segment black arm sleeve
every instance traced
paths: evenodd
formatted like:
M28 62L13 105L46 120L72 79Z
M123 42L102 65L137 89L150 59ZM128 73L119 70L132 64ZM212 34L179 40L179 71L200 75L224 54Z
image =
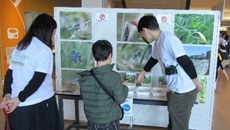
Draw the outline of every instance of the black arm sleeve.
M3 93L3 98L6 94L10 93L11 95L11 85L13 81L12 74L13 73L11 69L8 69L5 76L4 82Z
M33 94L34 92L38 90L38 89L45 79L46 75L46 73L36 72L35 72L32 78L24 89L24 90L19 93L18 97L21 102L24 102L26 99L27 98Z
M154 66L158 63L158 60L153 58L154 57L150 57L150 58L146 64L143 69L147 72L149 72L153 67Z
M183 55L183 56L176 58L178 62L184 70L188 76L192 79L193 79L197 78L197 74L194 66L193 63L187 55Z

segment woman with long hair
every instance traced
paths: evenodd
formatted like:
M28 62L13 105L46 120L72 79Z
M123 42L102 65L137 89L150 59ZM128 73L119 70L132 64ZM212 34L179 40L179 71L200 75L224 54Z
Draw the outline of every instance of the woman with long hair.
M53 57L52 50L55 32L56 32L57 24L55 20L49 15L45 14L40 14L32 23L27 33L18 44L14 50L12 54L12 58L8 69L5 76L3 92L3 100L0 106L9 116L9 125L11 130L60 130L62 129L60 120L58 114L57 104L55 99L53 87L52 73L53 69Z

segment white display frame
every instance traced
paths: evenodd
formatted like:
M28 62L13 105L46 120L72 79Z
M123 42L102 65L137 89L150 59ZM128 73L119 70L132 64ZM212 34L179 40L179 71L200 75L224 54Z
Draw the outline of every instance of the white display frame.
M56 89L62 88L62 70L77 71L81 71L86 69L64 68L61 67L61 42L90 42L92 43L100 39L107 39L112 43L113 47L113 58L112 62L116 63L117 56L116 51L117 49L116 44L121 42L117 40L117 13L126 13L149 14L154 14L159 21L163 16L169 18L167 22L159 22L160 28L163 30L170 31L174 33L175 14L192 14L209 15L213 15L214 19L213 24L213 32L212 41L210 45L201 45L203 46L207 46L211 48L209 74L205 76L203 76L207 78L206 98L204 103L199 103L194 106L191 117L190 124L190 129L203 130L211 130L212 118L213 107L214 101L214 91L216 87L215 74L216 76L216 60L217 54L219 33L220 21L220 11L182 10L171 10L149 9L117 9L95 8L76 8L58 7L54 7L54 17L58 24L57 28L56 37L55 47L56 71ZM61 37L60 12L90 12L91 16L92 27L91 39L83 40L75 39L62 39ZM167 116L167 111L166 107L160 106L138 105L133 105L133 124L142 125L153 126L166 127L168 121ZM128 124L129 123L128 119L124 118L120 123ZM142 44L146 44L143 42L128 42L128 44ZM151 72L157 72L161 73L161 71L157 68L151 70ZM105 19L99 19L99 17L102 13L105 17ZM136 114L141 108L142 113ZM69 119L74 118L65 116L65 118ZM85 120L84 116L79 119ZM117 71L115 64L114 70ZM81 108L81 112L84 113L82 109ZM127 72L125 71L118 71L121 72ZM129 71L130 74L133 71ZM132 73L137 73L136 71Z

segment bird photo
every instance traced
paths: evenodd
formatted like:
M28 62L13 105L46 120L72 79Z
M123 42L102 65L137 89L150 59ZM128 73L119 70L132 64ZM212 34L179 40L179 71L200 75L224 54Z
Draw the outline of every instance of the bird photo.
M143 40L139 35L137 28L138 21L143 15L147 15L146 14L138 13L118 13L117 16L117 41L130 42L143 42Z

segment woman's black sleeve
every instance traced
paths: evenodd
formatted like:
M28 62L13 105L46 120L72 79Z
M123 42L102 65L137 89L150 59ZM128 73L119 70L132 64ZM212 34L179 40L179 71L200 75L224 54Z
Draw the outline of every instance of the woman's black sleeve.
M158 60L153 58L154 57L150 57L150 58L147 62L143 69L147 72L151 71L151 70L153 67L154 66L158 63Z
M6 94L10 93L11 95L11 85L13 81L12 75L13 71L10 69L8 69L5 76L4 80L3 93L3 98Z
M18 97L21 102L23 102L36 91L38 90L38 89L45 79L46 75L46 73L39 72L35 72L32 78L24 89L24 90L19 93Z
M178 62L184 70L188 76L192 79L198 78L197 77L197 75L196 70L193 63L187 55L182 55L184 56L181 56L177 58L176 58Z

